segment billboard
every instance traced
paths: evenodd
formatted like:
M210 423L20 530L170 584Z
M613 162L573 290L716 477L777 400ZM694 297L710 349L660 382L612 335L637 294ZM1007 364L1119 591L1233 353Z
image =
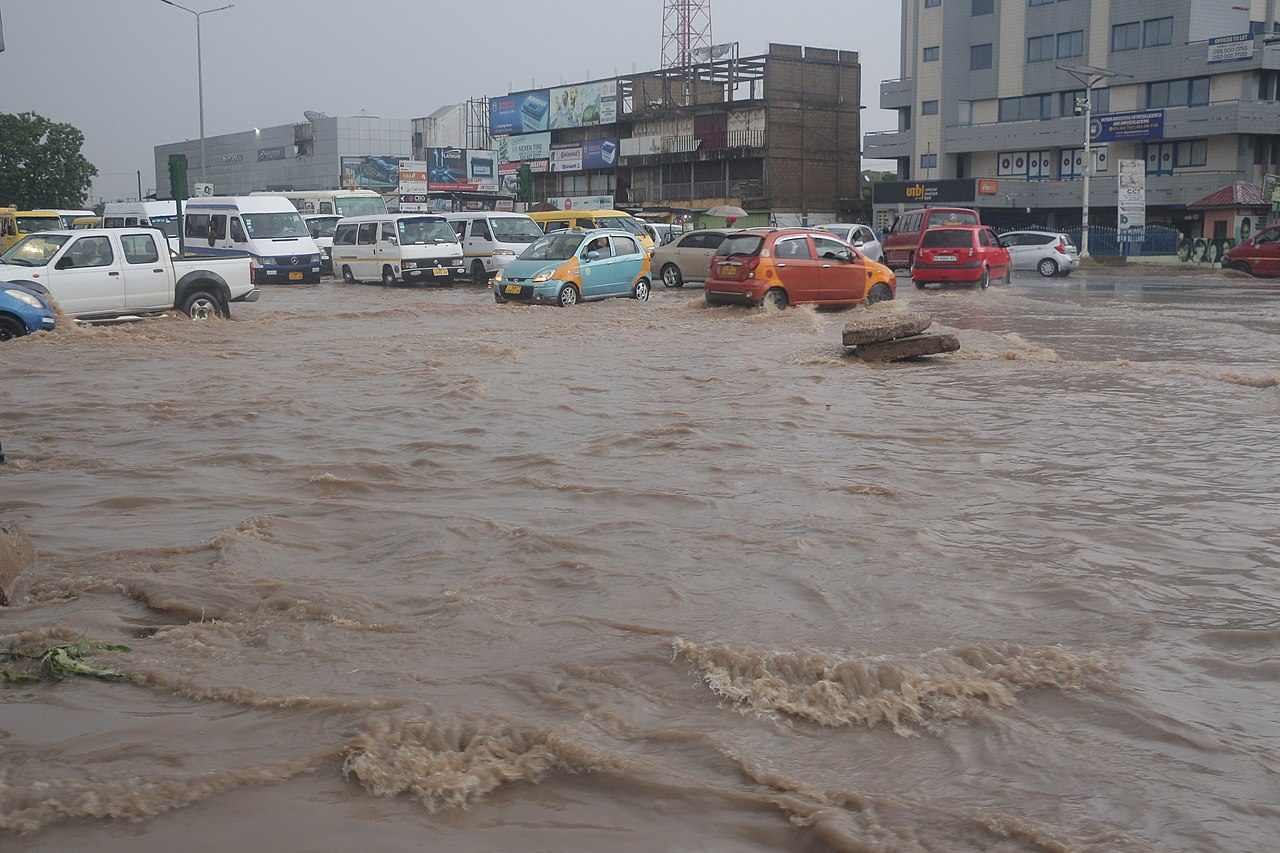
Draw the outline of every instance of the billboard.
M560 129L613 124L617 122L617 80L607 81L555 88L550 91L550 129Z
M466 150L458 148L432 148L426 150L425 179L430 191L497 192L499 184L499 173L498 156L496 152L485 150ZM428 190L415 190L410 192L424 192Z
M1254 35L1246 33L1228 36L1223 36L1209 39L1207 62L1211 64L1215 63L1246 60L1251 59L1255 52Z
M971 202L975 200L976 186L976 179L948 179L946 180L914 181L910 182L888 181L876 182L872 184L873 204L907 204L957 202Z
M467 150L467 174L468 182L476 192L497 192L499 184L498 161L496 152L485 150Z
M551 172L575 172L583 170L583 147L578 145L561 148L552 148Z
M558 197L548 198L547 202L562 211L579 210L612 210L615 202L613 196L581 196L579 197Z
M1091 142L1135 141L1162 139L1164 135L1164 109L1112 113L1093 117L1090 128Z
M399 183L399 165L401 160L400 156L357 156L355 157L342 157L340 162L341 174L341 186L345 188L366 189L387 193L397 191Z
M601 169L611 169L617 166L620 147L616 138L589 141L580 145L556 147L551 150L551 171L556 172L572 172Z
M424 195L429 192L428 163L421 161L402 161L399 165L399 194L403 197L407 195Z
M1143 242L1145 230L1146 204L1146 190L1145 186L1146 164L1144 160L1122 159L1119 163L1118 214L1119 236L1122 241Z
M500 137L496 139L499 163L518 163L528 161L549 160L551 155L551 132L546 132L539 133Z
M531 133L549 130L550 92L544 89L489 99L489 119L491 135L499 135Z

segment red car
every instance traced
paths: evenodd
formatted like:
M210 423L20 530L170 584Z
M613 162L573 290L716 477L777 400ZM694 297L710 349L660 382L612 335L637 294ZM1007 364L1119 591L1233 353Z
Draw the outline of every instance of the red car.
M1252 238L1229 250L1224 257L1224 266L1262 277L1280 276L1280 226L1274 226L1260 231Z
M870 304L893 299L897 293L894 273L883 265L868 259L851 246L829 235L819 234L807 229L749 229L729 234L711 258L708 279L703 286L707 305L736 304L758 305L767 303L780 308L793 304L807 304L848 306L863 303Z
M932 228L960 225L981 225L978 212L973 209L938 207L906 211L895 221L892 228L883 241L883 262L894 269L910 270L923 233Z
M929 283L974 285L986 289L994 277L1009 284L1012 265L1010 253L991 228L983 226L951 226L927 230L921 239L911 271L916 287L922 289Z

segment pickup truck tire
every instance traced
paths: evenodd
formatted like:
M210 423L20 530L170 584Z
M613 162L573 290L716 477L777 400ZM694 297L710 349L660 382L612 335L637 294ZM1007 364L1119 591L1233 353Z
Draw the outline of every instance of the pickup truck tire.
M393 286L397 283L393 269L388 265L383 267L382 274L382 282L384 286Z
M341 273L343 281L350 284L356 283L356 280L349 266L344 265L342 268Z
M21 322L12 317L0 315L0 341L5 341L20 337L26 334L26 328Z
M180 306L180 310L194 321L203 321L216 318L228 318L229 312L225 304L219 295L215 291L197 289L188 294L183 300Z
M472 262L470 274L471 279L474 284L487 284L489 280L489 275L482 261L478 259Z

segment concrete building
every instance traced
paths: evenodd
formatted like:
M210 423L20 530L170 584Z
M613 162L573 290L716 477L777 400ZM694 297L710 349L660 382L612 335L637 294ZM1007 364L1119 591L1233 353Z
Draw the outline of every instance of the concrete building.
M367 116L331 117L313 113L306 121L215 136L206 138L207 178L217 195L239 195L261 190L318 190L340 188L343 158L374 157L390 160L411 159L413 132L411 120ZM159 145L154 148L158 198L172 198L167 164L170 154L185 154L188 159L188 172L191 183L205 182L201 175L199 138L182 142ZM394 181L390 187L369 187L394 193Z
M1191 237L1202 236L1203 220L1188 205L1238 181L1261 185L1268 173L1280 172L1280 42L1276 0L903 0L901 78L881 83L880 107L898 112L898 130L866 135L863 156L896 160L900 182L876 189L876 216L882 226L910 198L980 207L985 220L998 225L1038 224L1061 227L1079 226L1085 121L1074 113L1081 87L1058 64L1088 64L1120 73L1093 92L1094 113L1155 112L1118 136L1103 128L1091 198L1093 221L1115 225L1118 160L1135 159L1146 161L1148 223L1169 223Z
M560 206L618 206L655 216L705 210L722 204L744 207L760 221L823 222L850 215L861 203L860 104L861 70L857 52L773 44L765 54L750 57L720 56L687 69L654 71L548 89L524 91L489 99L492 134L509 190L513 174L524 164L533 172L534 199Z

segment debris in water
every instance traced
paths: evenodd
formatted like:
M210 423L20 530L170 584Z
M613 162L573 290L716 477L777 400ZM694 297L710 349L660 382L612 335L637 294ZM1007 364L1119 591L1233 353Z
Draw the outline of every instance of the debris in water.
M30 538L21 527L14 525L0 525L0 606L10 606L20 597L18 588L20 580L24 578L24 572L34 563L35 553Z
M854 354L865 361L878 362L890 362L923 356L959 351L959 342L955 335L939 334L929 335L923 334L932 324L932 318L926 314L915 312L894 312L883 310L866 311L847 323L843 333L843 345L854 350Z
M0 681L15 683L47 680L58 681L71 677L88 677L109 680L121 680L128 677L123 673L93 665L84 660L100 652L130 652L129 646L82 640L76 643L64 643L45 648L25 648L19 643L11 644L9 648L0 652L0 659L15 665L0 667Z

